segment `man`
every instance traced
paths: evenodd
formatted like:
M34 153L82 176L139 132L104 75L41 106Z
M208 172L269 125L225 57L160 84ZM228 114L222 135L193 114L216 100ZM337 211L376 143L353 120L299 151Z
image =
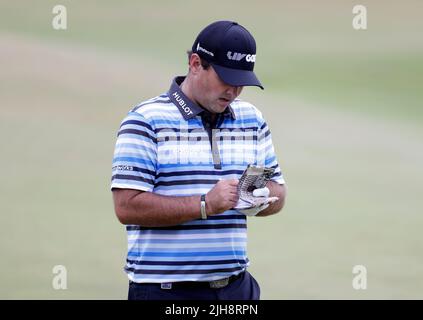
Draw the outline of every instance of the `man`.
M256 54L256 45L253 37L244 27L232 21L218 21L208 26L198 35L189 54L189 71L186 77L176 77L167 93L144 102L132 109L122 123L118 135L113 163L112 189L116 215L121 223L126 225L128 237L128 252L125 270L130 281L128 299L259 299L260 290L256 281L246 270L250 263L246 253L247 233L247 216L266 216L277 213L284 205L285 193L284 180L275 156L269 130L260 112L252 105L237 99L244 86L262 86L253 71ZM262 197L277 196L279 201L244 210L234 210L238 200L237 184L239 178L248 164L275 168L273 176L265 188L255 190L253 195Z

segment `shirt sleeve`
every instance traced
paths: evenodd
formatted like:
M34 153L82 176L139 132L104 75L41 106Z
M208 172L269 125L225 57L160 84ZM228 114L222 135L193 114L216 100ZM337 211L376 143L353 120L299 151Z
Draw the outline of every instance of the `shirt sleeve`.
M122 122L119 130L115 147L112 169L111 189L116 188L134 189L144 191L153 191L155 183L156 168L157 160L157 140L156 135L152 126L144 116L136 112L129 112Z
M279 184L285 184L285 180L282 173L281 169L278 163L273 144L270 130L266 122L262 118L259 124L258 136L257 155L257 160L258 165L262 165L267 167L271 167L275 169L273 176L271 180Z

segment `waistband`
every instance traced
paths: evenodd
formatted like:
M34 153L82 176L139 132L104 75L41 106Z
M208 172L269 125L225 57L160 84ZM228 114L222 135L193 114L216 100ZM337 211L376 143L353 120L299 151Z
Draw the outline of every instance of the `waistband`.
M162 283L137 283L129 280L130 285L148 285L159 286L163 289L167 290L175 288L207 288L218 289L223 288L230 284L239 279L243 276L245 272L241 272L240 274L217 280L211 281L184 281L180 282Z

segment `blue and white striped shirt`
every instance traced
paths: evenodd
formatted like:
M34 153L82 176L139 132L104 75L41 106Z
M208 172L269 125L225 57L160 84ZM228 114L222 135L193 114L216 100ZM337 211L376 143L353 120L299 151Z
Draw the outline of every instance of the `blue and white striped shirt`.
M263 165L276 168L272 180L280 184L284 184L284 180L274 152L270 131L260 112L253 105L237 99L228 106L217 122L216 129L212 131L203 125L204 110L186 97L180 89L179 84L183 81L183 77L176 77L168 92L139 104L128 113L120 127L114 153L111 188L133 189L171 196L189 196L207 193L220 179L239 178L248 164ZM125 270L130 280L141 283L152 282L156 283L186 281L211 281L238 274L246 269L249 264L247 253L247 225L246 216L234 210L229 210L221 214L210 216L205 220L200 219L200 202L199 204L199 219L170 227L145 227L137 225L126 225L128 240L128 252Z

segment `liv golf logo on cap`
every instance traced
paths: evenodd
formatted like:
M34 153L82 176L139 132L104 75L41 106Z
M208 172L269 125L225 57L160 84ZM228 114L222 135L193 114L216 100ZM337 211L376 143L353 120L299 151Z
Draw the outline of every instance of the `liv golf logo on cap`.
M245 60L248 62L250 62L254 63L256 58L256 55L254 54L244 54L235 52L233 53L230 51L228 51L227 54L228 59L231 60L241 61L245 56Z

